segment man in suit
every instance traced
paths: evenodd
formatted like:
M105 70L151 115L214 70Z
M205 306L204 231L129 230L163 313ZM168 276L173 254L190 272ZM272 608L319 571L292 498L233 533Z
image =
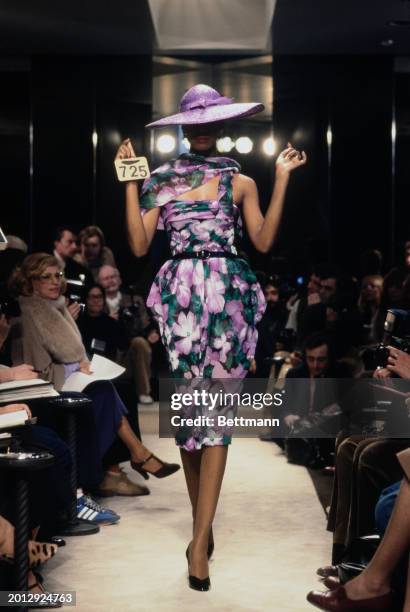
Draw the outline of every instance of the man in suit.
M77 250L76 236L71 229L66 226L62 226L56 229L53 242L54 248L53 254L60 263L64 271L66 279L68 280L82 281L85 287L89 286L94 283L92 275L88 269L74 260L73 257Z
M285 393L285 402L282 409L282 418L284 423L289 429L289 433L298 437L286 438L285 446L289 461L299 463L305 463L311 467L320 467L328 462L330 453L334 450L334 442L338 429L341 397L346 390L342 380L351 377L350 369L345 364L334 361L329 340L327 336L321 333L314 333L305 342L303 363L289 371L286 376ZM322 427L328 427L329 423L320 419L326 414L327 416L336 415L336 421L334 425L330 424L331 429L335 428L333 432L322 431ZM320 437L315 439L315 432Z

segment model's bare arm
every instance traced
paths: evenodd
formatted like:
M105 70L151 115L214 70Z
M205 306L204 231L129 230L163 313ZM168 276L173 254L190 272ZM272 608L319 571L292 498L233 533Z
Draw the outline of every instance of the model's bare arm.
M276 174L274 188L268 209L264 218L260 209L258 192L254 179L239 174L237 183L239 198L242 202L243 215L249 236L256 249L261 252L266 253L270 250L276 238L282 216L285 197L291 171L306 163L307 159L305 152L300 153L290 146L279 155L276 164Z
M160 212L159 208L149 210L143 217L141 214L138 192L137 181L130 181L126 183L126 218L127 232L129 244L132 251L137 257L141 257L147 253L155 233L157 226ZM117 153L116 159L124 159L136 156L130 140L126 138L120 146Z

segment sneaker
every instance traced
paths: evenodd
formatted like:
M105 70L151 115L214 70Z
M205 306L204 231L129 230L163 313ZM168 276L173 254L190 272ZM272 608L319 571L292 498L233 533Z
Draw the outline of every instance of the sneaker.
M105 508L99 504L89 496L83 494L77 501L77 518L88 522L100 524L114 524L118 523L120 516L112 510Z
M149 395L145 395L143 394L139 396L139 403L144 404L152 404L153 402L153 398Z
M119 473L115 472L106 472L103 480L95 494L102 497L117 496L139 496L148 495L150 492L148 488L144 486L135 483L129 479L125 472L122 469Z

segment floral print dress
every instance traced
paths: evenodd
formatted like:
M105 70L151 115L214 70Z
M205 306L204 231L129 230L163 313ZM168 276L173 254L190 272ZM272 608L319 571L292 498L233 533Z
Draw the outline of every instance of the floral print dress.
M258 333L256 327L266 308L265 298L258 282L246 260L238 258L211 257L207 259L197 258L165 261L157 274L146 301L158 323L173 377L181 379L204 378L244 378L254 356ZM142 213L153 207L161 206L159 228L163 227L168 233L172 254L202 251L227 251L237 254L234 243L236 233L242 229L239 209L233 201L232 176L241 169L236 162L228 158L207 158L194 154L186 154L162 166L144 183L141 200ZM228 444L231 437L225 432L210 431L203 427L188 433L181 430L177 436L177 444L189 450L199 449L203 445ZM193 190L216 176L220 176L216 200L178 200L178 195Z

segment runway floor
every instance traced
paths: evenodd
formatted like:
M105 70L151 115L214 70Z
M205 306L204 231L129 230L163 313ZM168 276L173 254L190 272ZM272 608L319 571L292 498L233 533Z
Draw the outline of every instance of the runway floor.
M122 516L120 524L102 527L99 534L83 537L67 538L67 546L60 549L44 570L45 584L50 591L76 590L77 612L150 611L173 612L226 612L300 612L314 609L305 600L307 591L320 586L315 575L316 568L330 560L331 536L325 529L325 517L307 470L301 467L288 464L277 445L253 439L235 438L230 448L227 468L214 527L215 539L214 559L210 563L211 590L205 594L188 589L185 550L191 535L191 517L182 469L176 474L164 480L150 478L148 484L152 495L132 498L115 497L102 501ZM179 453L172 439L158 439L155 406L140 411L140 422L145 444L164 460L179 461ZM133 479L139 482L143 479L124 464Z

